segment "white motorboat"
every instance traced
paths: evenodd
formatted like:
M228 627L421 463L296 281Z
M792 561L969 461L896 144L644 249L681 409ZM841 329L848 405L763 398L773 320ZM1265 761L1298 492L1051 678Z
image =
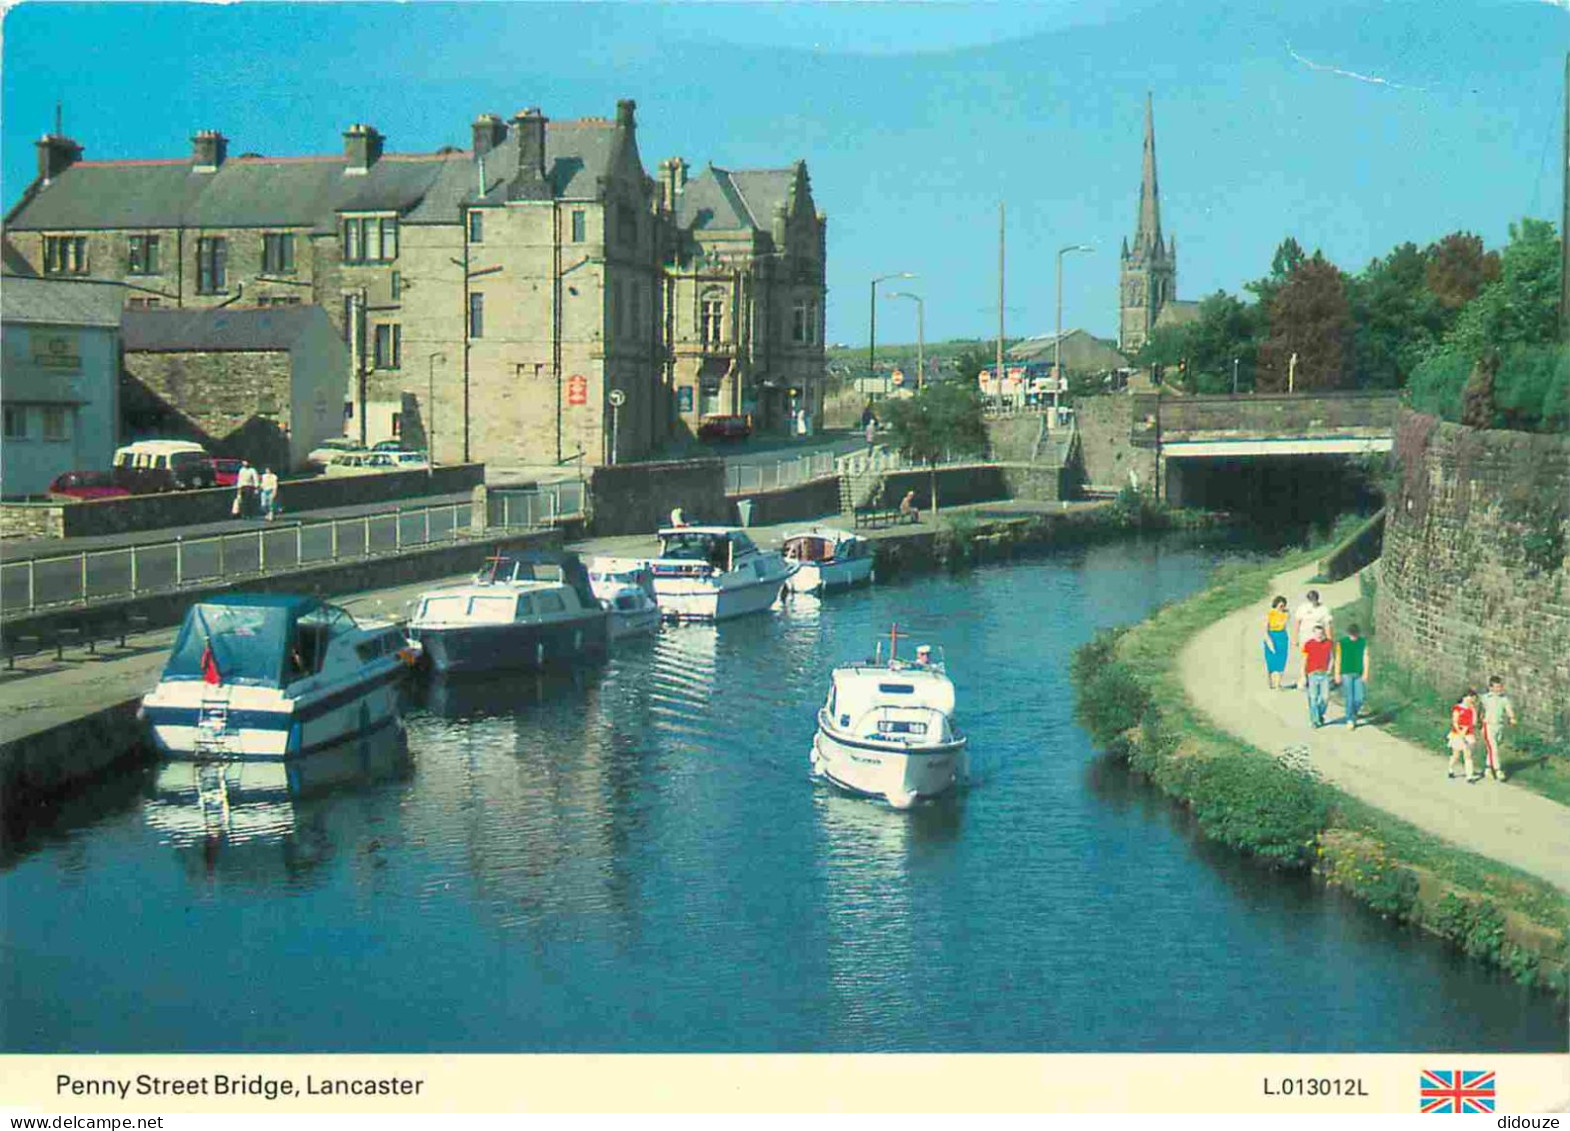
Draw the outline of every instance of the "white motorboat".
M815 527L809 531L789 534L784 541L783 552L786 560L799 566L787 583L792 592L814 593L855 586L871 579L873 567L872 545L868 539L850 532L828 527Z
M608 635L612 641L657 630L662 619L654 588L653 575L647 564L641 561L601 557L589 560L588 566L591 591L608 613Z
M413 654L401 629L389 622L358 623L347 611L311 597L264 594L235 594L206 600L189 609L157 686L144 697L140 710L161 752L173 758L223 758L233 760L291 760L356 735L399 723L396 682L407 670Z
M590 587L587 573L575 554L548 552L508 553L491 558L472 584L428 591L420 597L408 627L410 636L422 647L426 659L437 672L449 672L543 667L558 662L570 662L603 653L607 637L607 614Z
M773 605L796 568L777 552L760 550L740 527L684 526L661 529L658 533L661 545L660 556L648 563L653 574L656 597L664 616L681 620L722 620L766 610Z
M907 809L922 798L940 794L952 787L961 773L967 740L954 727L955 692L940 654L925 644L917 649L914 661L897 657L898 628L891 631L888 660L883 660L881 642L872 661L835 668L826 704L820 709L811 754L812 773L856 794L885 798L894 808Z

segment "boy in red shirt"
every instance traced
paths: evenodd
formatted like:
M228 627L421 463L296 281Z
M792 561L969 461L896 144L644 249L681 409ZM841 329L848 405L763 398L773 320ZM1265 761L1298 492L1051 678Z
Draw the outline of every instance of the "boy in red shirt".
M1328 701L1331 669L1334 653L1334 644L1328 637L1324 624L1316 624L1313 628L1311 637L1302 644L1303 665L1311 725L1315 728L1323 726Z
M1476 744L1478 716L1478 700L1476 690L1468 689L1458 699L1452 709L1451 728L1447 739L1451 754L1447 767L1447 777L1453 779L1457 759L1463 759L1467 783L1473 784L1482 779L1480 774L1474 774L1473 751Z

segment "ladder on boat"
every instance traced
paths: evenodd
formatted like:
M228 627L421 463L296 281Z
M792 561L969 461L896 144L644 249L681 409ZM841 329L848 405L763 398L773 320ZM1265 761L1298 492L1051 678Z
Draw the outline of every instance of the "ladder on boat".
M204 828L209 836L228 830L231 812L226 771L227 762L196 762L194 769L199 809L202 815Z
M204 696L199 707L195 741L196 753L220 753L228 751L228 741L231 736L229 725L229 697L226 689L222 694Z

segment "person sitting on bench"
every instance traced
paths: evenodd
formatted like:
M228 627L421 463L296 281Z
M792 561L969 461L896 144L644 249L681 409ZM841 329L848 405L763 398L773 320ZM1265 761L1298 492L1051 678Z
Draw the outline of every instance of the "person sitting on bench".
M900 503L899 510L902 519L907 519L914 524L920 524L920 512L914 501L915 494L912 489L906 493Z

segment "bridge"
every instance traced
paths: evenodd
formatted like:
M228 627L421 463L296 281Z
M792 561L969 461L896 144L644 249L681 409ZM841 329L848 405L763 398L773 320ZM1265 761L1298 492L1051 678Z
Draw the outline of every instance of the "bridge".
M1235 494L1240 477L1259 489L1266 471L1296 473L1319 465L1319 460L1391 451L1400 395L1393 392L1182 396L1137 395L1133 398L1129 445L1152 455L1158 494L1175 505L1198 502L1210 487L1228 480Z

